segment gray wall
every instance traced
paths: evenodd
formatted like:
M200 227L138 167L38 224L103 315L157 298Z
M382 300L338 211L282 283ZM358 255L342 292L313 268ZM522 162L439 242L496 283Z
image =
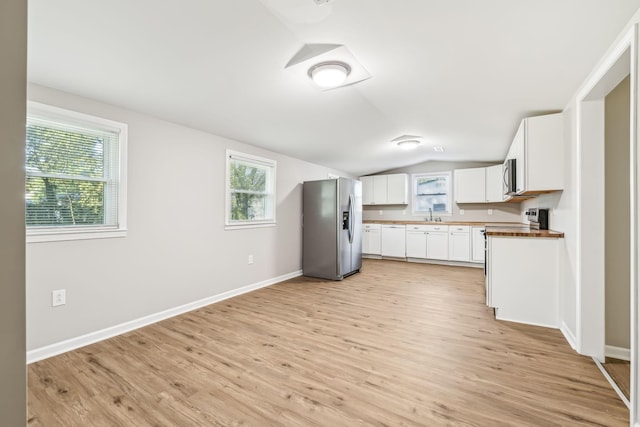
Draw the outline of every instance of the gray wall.
M467 204L457 205L454 201L452 216L442 217L444 221L460 221L513 222L522 222L520 204L506 203L476 204ZM449 162L430 161L403 168L387 171L379 174L398 173L409 173L410 187L409 191L411 192L411 174L417 173L451 171L460 169L490 166L496 163L462 162ZM364 206L363 219L370 220L424 220L426 215L412 216L412 205L411 201L407 206ZM453 192L454 184L452 174L451 188ZM460 215L460 209L464 209L464 215ZM487 214L489 209L493 210L492 215Z
M0 426L24 426L26 422L25 324L24 227L24 163L27 27L27 0L3 0L0 4L0 50L2 57L0 69L0 196L2 200L0 207L0 334L2 341L0 348Z
M27 330L27 348L31 350L130 321L228 291L301 270L301 183L306 180L323 179L330 173L345 175L336 171L141 114L38 86L29 86L29 96L31 100L98 116L128 124L128 236L123 238L27 244L27 295L29 303ZM277 160L277 227L224 231L225 191L225 152L226 148ZM67 305L51 308L51 290L66 288ZM248 254L254 255L254 264L248 265Z
M629 76L605 97L605 344L630 349L630 211L629 161L630 97L630 80Z

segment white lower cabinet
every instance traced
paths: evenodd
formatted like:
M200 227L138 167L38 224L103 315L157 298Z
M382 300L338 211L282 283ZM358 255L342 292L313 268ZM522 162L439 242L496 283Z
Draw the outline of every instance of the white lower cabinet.
M406 250L406 246L405 225L382 225L381 230L382 235L381 238L381 255L388 257L405 258Z
M471 262L483 263L485 258L485 246L484 227L471 227L471 240L472 238L471 247Z
M363 255L381 255L381 224L363 224L362 233L362 251Z
M488 251L486 284L487 288L487 305L495 308L495 314L497 319L555 328L559 327L559 304L558 300L559 278L559 258L560 238L505 237L497 236L488 236Z
M427 232L427 259L447 260L449 255L448 248L449 244L448 237L448 226L435 226L436 229Z
M448 226L438 225L408 225L406 229L406 255L408 258L448 260Z
M448 253L448 259L452 261L470 262L470 257L471 247L470 230L470 226L450 226L449 229L448 244L449 248Z
M427 236L426 231L414 228L417 226L407 226L406 233L406 256L409 258L416 258L427 259Z

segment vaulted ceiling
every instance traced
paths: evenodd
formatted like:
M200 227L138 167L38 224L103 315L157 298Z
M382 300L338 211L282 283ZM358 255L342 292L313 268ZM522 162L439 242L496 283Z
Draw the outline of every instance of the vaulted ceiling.
M67 0L29 0L29 81L119 106L358 175L400 167L429 160L466 161L497 161L503 158L520 119L528 115L562 110L640 4L640 0L336 0L318 6L315 0L116 0L105 1ZM353 85L321 92L304 77L284 68L304 44L344 44L373 77ZM390 140L405 134L423 136L423 143L414 151L401 151ZM444 146L445 153L434 153L432 146Z

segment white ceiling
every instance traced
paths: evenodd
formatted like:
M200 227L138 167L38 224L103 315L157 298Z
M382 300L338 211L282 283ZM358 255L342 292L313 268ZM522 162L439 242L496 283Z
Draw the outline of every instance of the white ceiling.
M520 119L528 115L561 110L640 5L640 0L337 0L317 7L314 0L29 0L29 81L109 103L359 175L432 160L463 161L495 161L503 158ZM344 44L373 77L354 85L321 93L305 79L284 69L287 63L306 44ZM389 141L404 134L424 136L425 141L416 151L400 151ZM445 146L445 153L434 153L431 146Z

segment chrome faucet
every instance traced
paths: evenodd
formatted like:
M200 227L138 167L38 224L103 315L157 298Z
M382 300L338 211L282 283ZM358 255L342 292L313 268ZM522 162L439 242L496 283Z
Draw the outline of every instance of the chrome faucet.
M425 218L425 220L431 222L433 221L432 208L429 208L429 217L427 218Z

